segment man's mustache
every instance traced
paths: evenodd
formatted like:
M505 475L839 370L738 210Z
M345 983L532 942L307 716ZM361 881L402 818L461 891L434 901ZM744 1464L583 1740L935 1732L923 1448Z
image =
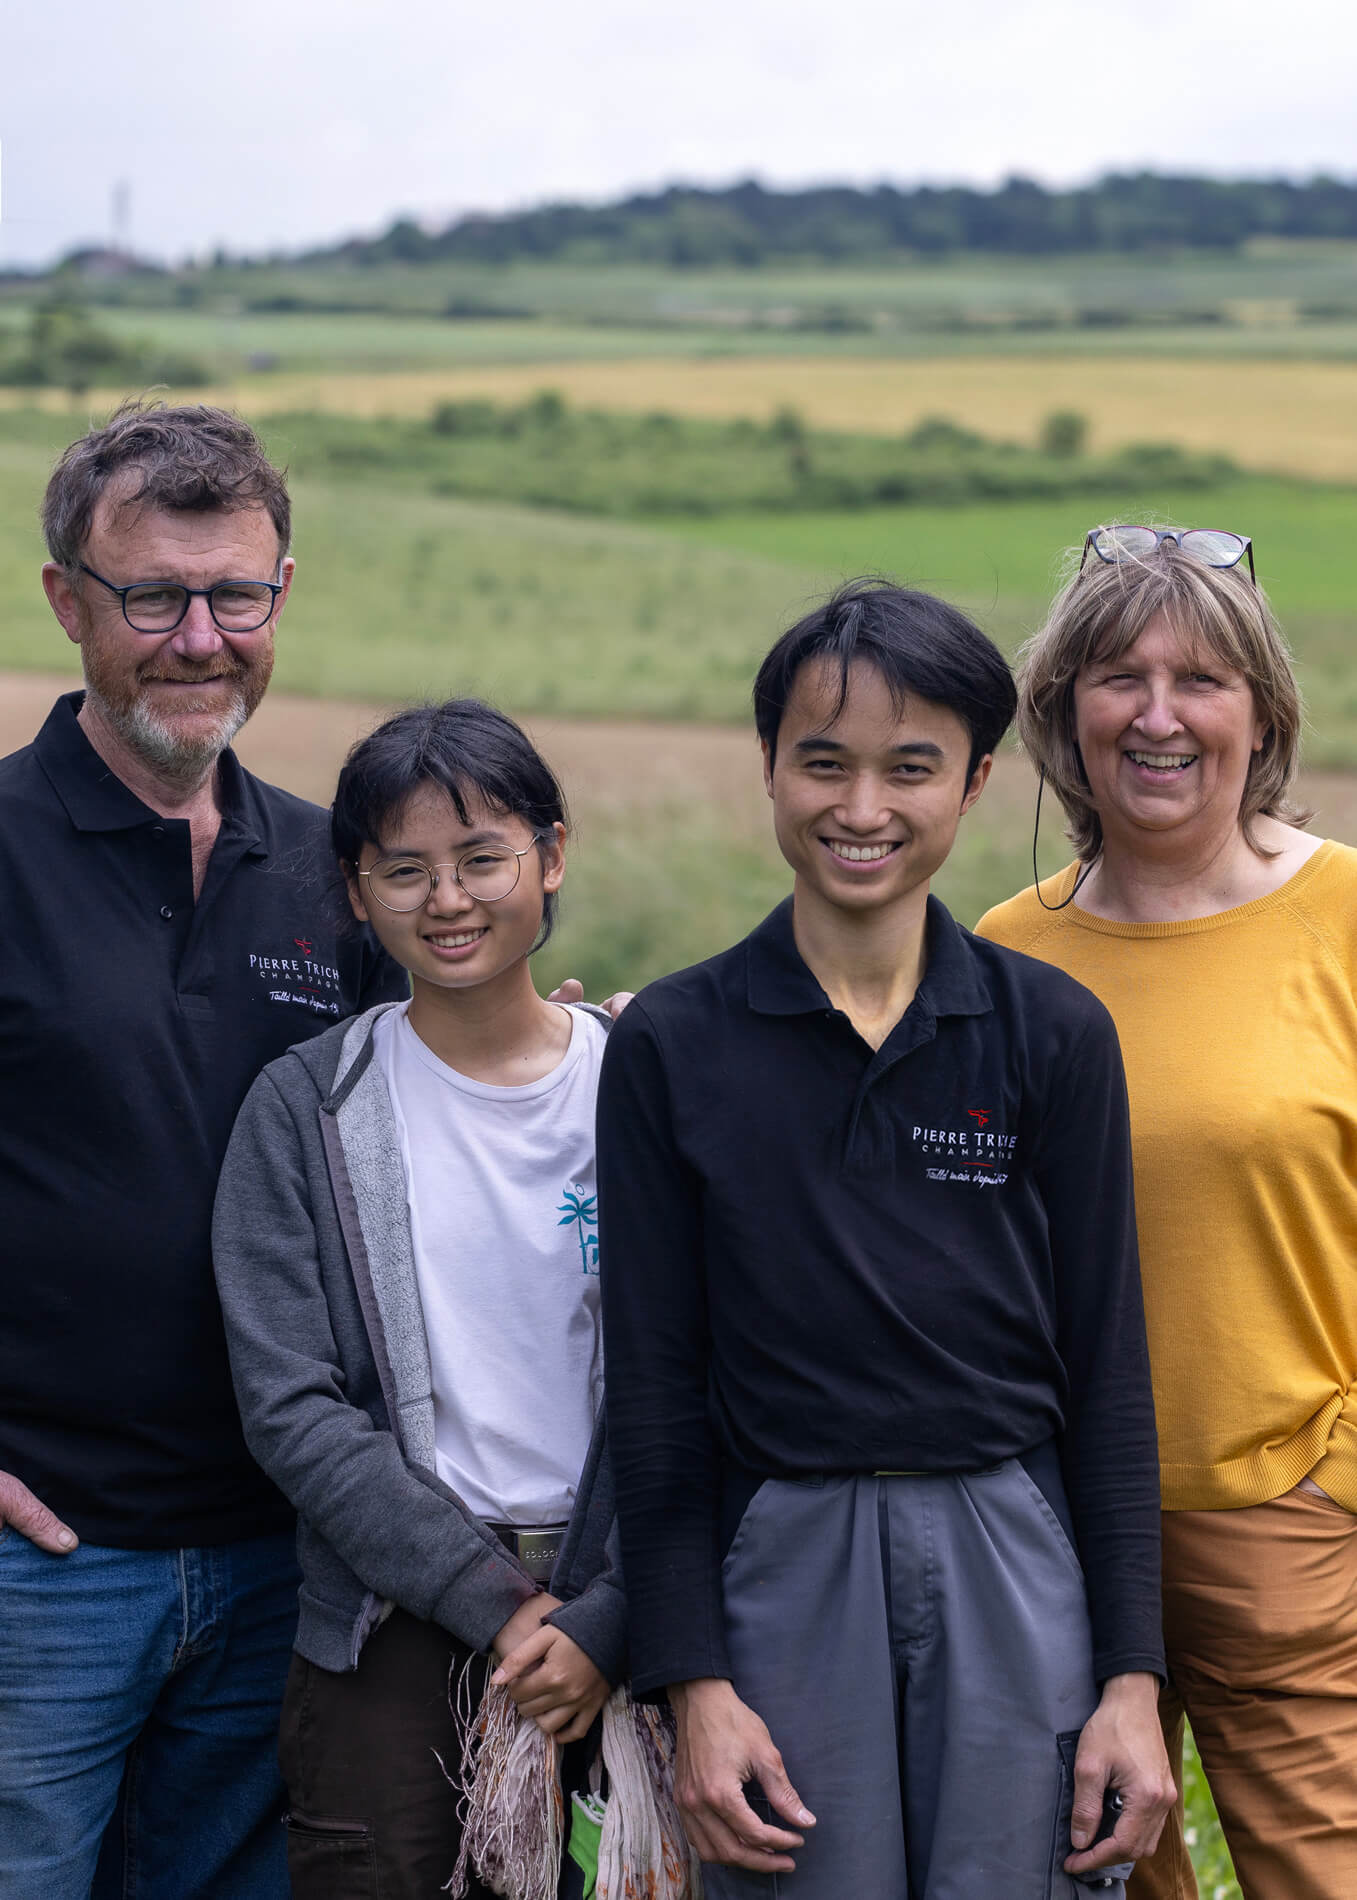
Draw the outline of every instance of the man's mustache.
M207 670L170 672L162 669L139 671L138 678L142 683L159 682L190 684L200 684L219 679L238 681L247 678L251 669L247 666L238 662L228 666L209 666Z

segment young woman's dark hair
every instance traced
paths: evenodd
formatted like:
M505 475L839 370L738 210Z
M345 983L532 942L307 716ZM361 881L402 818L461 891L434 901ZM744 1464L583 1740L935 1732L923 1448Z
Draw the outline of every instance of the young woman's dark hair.
M498 812L521 817L542 838L559 822L570 829L565 799L552 771L515 721L482 701L468 698L411 707L391 717L351 749L341 770L331 811L331 844L341 867L355 867L364 843L380 848L385 830L415 794L431 785L447 793L461 823L469 823L468 798L478 796ZM549 938L556 922L557 892L544 895L542 928L532 949L539 949Z
M963 612L933 595L899 587L877 577L851 581L781 636L763 661L754 684L753 699L757 732L775 759L778 731L796 679L805 663L825 657L838 666L840 685L836 716L846 699L850 666L857 660L873 666L885 681L898 708L911 695L945 706L961 720L971 737L970 771L999 744L1016 711L1016 691L1010 670L1000 651Z

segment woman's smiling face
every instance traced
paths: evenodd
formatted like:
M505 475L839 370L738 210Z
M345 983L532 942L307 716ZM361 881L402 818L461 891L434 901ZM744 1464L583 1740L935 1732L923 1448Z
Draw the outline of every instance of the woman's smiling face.
M1216 829L1237 821L1251 760L1264 743L1265 729L1247 680L1204 647L1185 640L1162 613L1151 620L1131 646L1114 659L1084 665L1073 686L1076 732L1092 802L1109 841L1133 842L1136 833L1188 826Z
M356 915L370 924L383 947L409 971L416 984L446 990L474 988L498 978L525 961L541 928L545 893L559 889L564 869L564 826L556 824L540 843L524 817L496 810L474 793L464 799L468 822L461 821L450 797L440 786L424 786L393 818L381 846L364 844L356 871L369 874L381 858L397 857L437 870L438 882L423 904L412 910L392 911L371 896L365 875L349 877L350 901ZM464 889L454 874L455 862L482 846L521 854L518 878L508 896L482 903Z

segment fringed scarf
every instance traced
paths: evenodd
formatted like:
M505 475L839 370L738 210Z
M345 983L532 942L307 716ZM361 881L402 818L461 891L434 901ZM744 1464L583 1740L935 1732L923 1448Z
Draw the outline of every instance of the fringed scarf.
M459 1858L445 1890L456 1900L466 1900L470 1870L504 1900L555 1900L565 1836L565 1808L560 1779L558 1746L530 1718L521 1717L505 1686L489 1686L475 1709L468 1669L456 1685L455 1706L463 1734L459 1804L462 1834ZM701 1870L684 1834L673 1796L674 1727L669 1710L633 1703L625 1688L618 1688L603 1709L602 1758L609 1782L598 1860L597 1900L702 1900Z

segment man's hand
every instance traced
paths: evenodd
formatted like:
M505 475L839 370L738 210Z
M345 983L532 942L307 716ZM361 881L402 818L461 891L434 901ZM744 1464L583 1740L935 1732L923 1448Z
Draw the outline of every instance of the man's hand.
M64 1555L75 1549L78 1543L76 1535L18 1479L11 1474L0 1472L0 1526L12 1527L38 1547L51 1554Z
M675 1794L689 1839L702 1860L744 1867L761 1873L792 1872L796 1866L788 1850L804 1845L803 1835L769 1825L758 1817L744 1795L745 1784L757 1781L774 1812L797 1829L813 1827L816 1822L789 1781L783 1761L762 1720L739 1699L729 1681L712 1678L670 1685L669 1696L677 1717Z
M548 1001L564 1004L581 1003L584 999L583 985L576 979L565 979L548 997ZM635 992L619 991L604 1000L601 1006L616 1020L633 999Z
M610 1685L584 1651L563 1631L545 1622L505 1655L490 1682L505 1685L521 1713L532 1718L543 1731L563 1744L583 1738L611 1691Z
M1167 1813L1177 1799L1158 1716L1158 1682L1152 1675L1137 1673L1108 1678L1099 1705L1083 1729L1077 1751L1071 1837L1075 1851L1063 1862L1066 1873L1081 1874L1120 1862L1141 1859L1154 1851ZM1125 1803L1114 1833L1094 1848L1089 1847L1100 1823L1105 1793L1109 1786L1119 1790Z

